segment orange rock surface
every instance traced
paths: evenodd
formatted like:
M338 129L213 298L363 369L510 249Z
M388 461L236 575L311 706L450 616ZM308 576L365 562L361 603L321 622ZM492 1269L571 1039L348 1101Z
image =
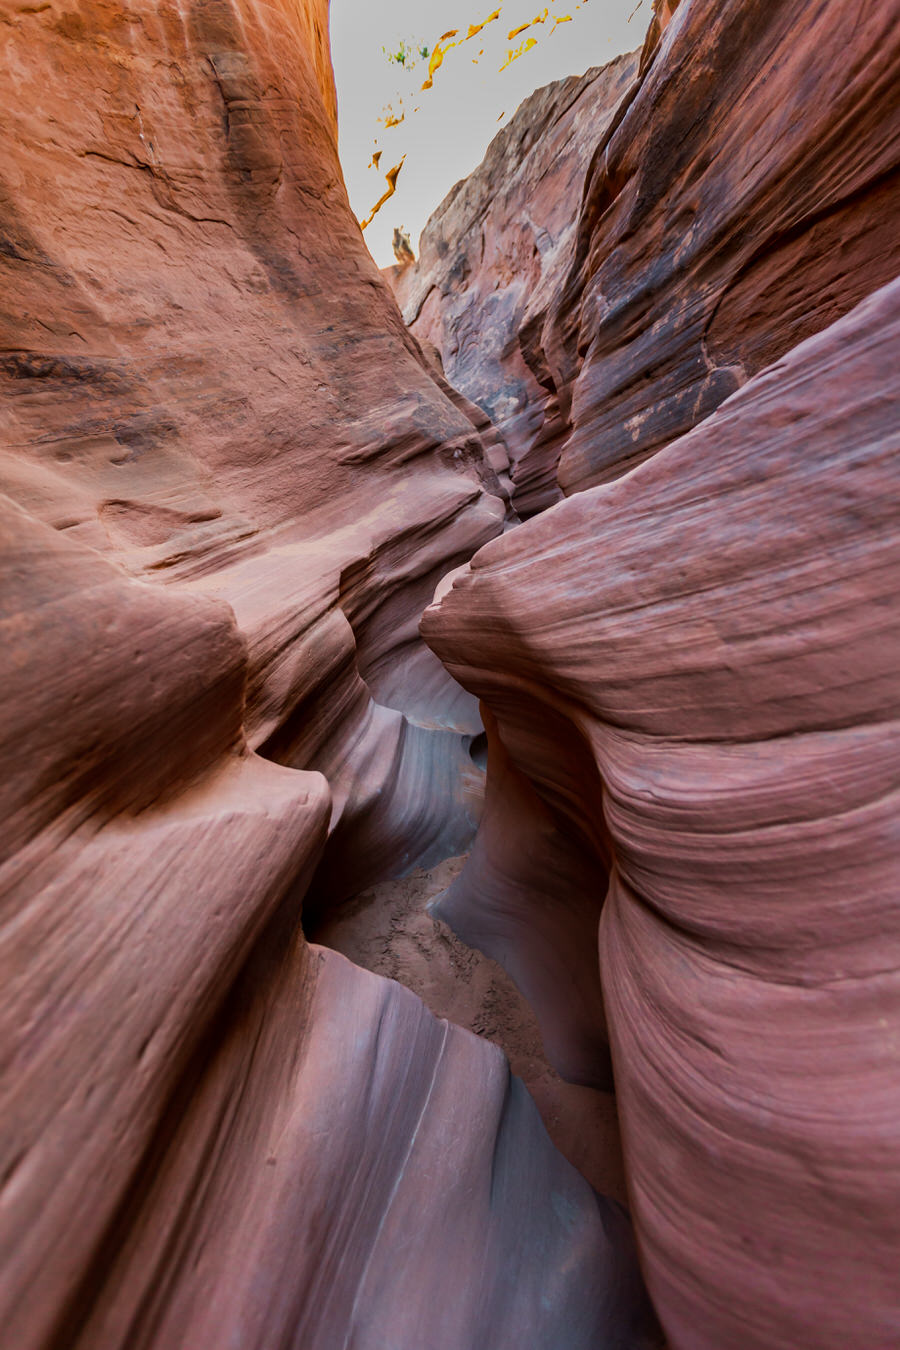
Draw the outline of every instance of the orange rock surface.
M338 168L325 0L51 1L3 9L0 152L0 661L4 696L0 964L0 1341L11 1350L259 1347L468 1350L474 1343L590 1346L629 1327L641 1300L627 1223L553 1150L532 1103L496 1047L433 1017L411 993L304 942L299 919L308 882L322 907L387 874L464 849L478 812L482 779L467 750L480 726L472 703L419 640L416 622L438 579L501 529L507 510L473 424L423 358L364 248Z

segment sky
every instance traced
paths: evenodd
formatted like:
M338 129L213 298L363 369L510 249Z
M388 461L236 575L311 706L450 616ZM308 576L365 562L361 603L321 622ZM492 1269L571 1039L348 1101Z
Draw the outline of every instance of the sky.
M337 88L341 161L352 207L362 222L387 188L386 173L403 160L394 192L363 232L368 246L379 267L393 263L392 236L395 225L407 231L418 254L418 237L427 219L456 181L475 169L492 139L531 91L551 81L599 65L640 46L651 18L649 0L443 0L331 0L331 42ZM431 73L431 87L423 90L435 49L439 45L443 60ZM409 52L403 65L388 59L403 43ZM378 166L370 163L376 150L382 151ZM390 117L402 118L396 126L384 125ZM485 24L469 38L469 28ZM457 34L439 42L452 29Z

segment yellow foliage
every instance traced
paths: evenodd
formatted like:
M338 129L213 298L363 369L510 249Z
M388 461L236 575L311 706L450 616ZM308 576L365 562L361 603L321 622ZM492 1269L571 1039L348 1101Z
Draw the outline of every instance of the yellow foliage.
M546 22L549 11L546 6L543 11L537 15L531 20L515 28L508 33L508 40L510 41L533 25Z
M406 156L404 155L399 163L386 173L387 189L376 203L366 218L360 224L362 229L365 230L383 206L395 193L397 178L403 166Z
M429 62L428 75L422 86L423 91L433 87L433 75L443 62L444 54L444 50L438 41L433 50Z
M434 75L441 65L446 52L477 35L486 26L499 18L502 6L495 9L483 22L476 24L470 24L467 33L462 37L458 37L460 30L449 30L441 35L434 47L429 62L428 76L421 87L423 91L433 88ZM455 37L458 41L451 41Z
M468 31L466 35L466 40L470 39L483 30L488 24L497 20L500 15L500 9L498 8L483 21L478 24L470 24Z
M537 45L537 41L533 36L521 44L514 50L509 50L507 54L507 58L503 64L499 69L501 73L516 60Z

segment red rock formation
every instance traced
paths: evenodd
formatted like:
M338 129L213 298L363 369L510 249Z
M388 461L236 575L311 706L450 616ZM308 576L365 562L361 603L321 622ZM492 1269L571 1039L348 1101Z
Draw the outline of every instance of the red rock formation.
M900 5L834 0L811 8L801 0L697 0L679 9L668 0L656 6L636 84L624 91L635 66L624 57L587 84L564 83L532 96L471 177L456 188L423 234L420 263L395 284L408 322L441 349L449 379L488 410L510 441L515 505L525 515L577 490L617 477L702 420L753 374L844 313L899 270L900 105L895 94L900 51ZM571 84L576 118L568 160L567 120L551 121ZM529 255L545 248L538 226L551 206L556 223L546 227L558 245L539 261ZM527 151L523 166L504 154L506 136ZM471 230L458 254L447 243ZM554 177L540 177L549 161Z
M569 1074L604 1073L588 1020L601 992L590 931L600 913L600 969L620 1110L629 1191L649 1286L673 1350L827 1350L894 1345L900 1312L896 1257L900 1246L900 938L893 895L899 863L896 831L899 639L895 580L900 559L897 482L900 280L759 374L702 424L617 482L583 492L483 548L422 622L426 637L452 670L493 712L487 811L471 862L438 910L458 931L504 961L537 1003L552 1046L565 1046ZM509 801L515 800L515 835L508 834Z
M589 1347L627 1332L639 1304L626 1224L551 1147L533 1106L495 1048L432 1017L413 995L303 942L300 901L314 868L318 904L416 860L458 851L468 836L479 784L468 754L474 707L418 639L416 620L437 579L500 529L506 511L469 418L444 395L383 286L349 210L336 158L325 0L49 1L4 9L0 216L0 524L3 789L0 958L0 1340L16 1350L259 1347L469 1350L473 1344Z
M131 580L99 555L5 502L2 520L4 686L13 715L4 726L2 971L2 1189L0 1193L0 1315L4 1345L113 1347L245 1344L267 1350L273 1343L330 1350L336 1344L467 1347L488 1327L492 1343L592 1346L614 1328L626 1329L639 1305L626 1225L553 1150L527 1095L495 1048L430 1016L412 994L303 942L297 903L327 835L330 795L322 775L285 769L248 753L241 732L248 653L229 608L217 601Z
M637 57L633 54L538 90L524 101L508 125L494 138L481 165L470 177L455 186L429 220L420 240L420 258L417 265L385 269L407 321L418 338L437 347L448 381L487 412L503 436L508 457L493 459L500 472L510 467L515 508L525 516L561 498L554 476L560 437L568 428L559 420L555 394L540 363L530 363L521 335L533 310L545 309L571 254L578 202L593 149L637 72Z
M900 200L900 114L894 92L900 51L900 5L835 0L812 9L800 0L774 6L763 0L697 0L677 10L637 91L597 147L585 188L573 265L549 307L538 341L572 430L559 465L559 483L566 494L617 476L693 426L753 374L838 317L900 269L896 216Z
M263 6L238 7L222 0L183 11L171 4L134 11L87 3L72 15L55 4L8 14L2 249L4 438L0 483L24 508L140 575L228 600L249 645L251 666L245 726L251 746L294 766L321 769L331 779L341 831L356 831L358 865L348 872L346 850L334 849L333 883L349 890L407 856L441 857L466 842L472 810L457 786L467 760L464 737L480 729L469 703L419 641L415 624L439 577L498 530L503 514L471 423L442 396L379 282L346 202L335 149L325 6Z

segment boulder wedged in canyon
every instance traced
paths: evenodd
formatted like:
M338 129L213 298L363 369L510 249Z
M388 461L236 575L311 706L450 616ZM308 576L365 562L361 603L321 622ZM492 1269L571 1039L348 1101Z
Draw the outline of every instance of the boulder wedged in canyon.
M423 633L454 675L489 707L505 774L518 777L518 852L494 822L490 796L472 860L436 911L508 963L510 949L545 998L537 1013L557 1037L568 1011L585 1078L591 1067L583 1037L584 989L592 974L608 1021L631 1206L649 1288L672 1350L813 1350L894 1344L900 1313L895 1261L900 1245L900 1074L900 940L896 912L900 625L897 610L899 280L754 377L702 424L614 483L582 492L482 549L423 620ZM600 961L582 933L590 909L599 921ZM568 907L573 919L548 955L548 934ZM569 854L557 894L541 882ZM567 971L555 985L544 976L554 960Z
M51 0L4 9L0 175L0 650L4 776L0 799L0 1341L16 1350L216 1350L217 1346L469 1350L472 1345L572 1347L636 1343L643 1305L627 1220L558 1155L499 1050L431 1016L413 994L306 943L299 919L311 880L320 906L420 860L460 852L470 837L481 791L469 744L481 729L473 699L454 684L417 635L418 615L441 577L501 530L508 511L465 404L449 398L402 322L351 217L337 161L325 0L196 0L189 4Z
M753 375L809 335L826 327L900 270L900 106L895 94L900 51L900 4L834 0L811 8L802 0L693 0L690 5L658 4L637 79L623 88L636 66L633 57L535 94L494 142L481 166L452 192L423 232L419 264L394 270L393 284L412 332L438 346L448 379L487 410L510 444L514 505L526 516L570 493L617 477L698 423ZM557 123L552 116L570 85L576 101ZM571 147L558 136L574 115ZM506 146L524 149L524 161L504 156ZM538 232L550 202L555 223Z
M415 264L386 270L407 323L420 341L435 345L448 381L487 413L503 438L517 511L527 516L561 498L555 476L559 434L567 429L558 416L553 387L548 388L540 365L532 366L519 336L532 310L546 304L571 252L581 190L594 147L636 74L637 56L629 55L538 90L523 102L507 126L494 138L481 165L466 179L456 185L429 220L419 242L420 256Z

